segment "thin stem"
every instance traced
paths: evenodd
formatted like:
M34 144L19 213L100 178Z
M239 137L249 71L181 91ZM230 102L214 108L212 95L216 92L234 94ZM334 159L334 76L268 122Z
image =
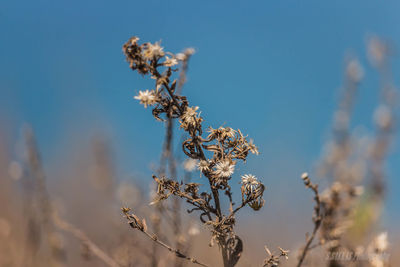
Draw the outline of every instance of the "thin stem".
M148 232L147 227L145 220L140 220L135 214L128 212L131 210L128 208L122 208L122 211L127 219L130 226L134 229L136 229L144 233L145 235L158 244L167 249L178 257L184 259L185 259L195 264L202 266L208 267L209 266L205 264L200 262L194 258L192 257L187 256L177 249L170 246L163 242L159 240L157 235L153 233Z
M321 205L320 198L318 190L318 185L314 185L310 180L308 176L305 172L302 176L305 186L309 188L313 191L315 195L314 199L316 203L314 207L314 215L313 219L314 223L314 228L311 236L307 237L306 245L305 246L301 254L297 267L301 266L310 248L311 244L313 241L320 226L322 221L321 210Z
M147 236L158 244L167 249L171 252L175 254L177 257L185 259L195 264L199 264L197 265L208 267L208 265L204 264L193 258L185 255L178 250L166 244L158 239L157 236L146 231L141 231L147 235L145 236Z

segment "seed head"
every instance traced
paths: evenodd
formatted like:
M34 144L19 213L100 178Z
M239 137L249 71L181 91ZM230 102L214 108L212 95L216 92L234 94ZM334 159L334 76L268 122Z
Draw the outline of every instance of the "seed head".
M143 52L143 56L147 59L151 60L151 59L159 57L163 57L165 54L163 50L163 47L160 46L159 42L154 43L156 44L147 43L144 51Z
M210 163L206 160L200 160L197 166L198 166L198 169L202 172L209 171L209 165Z
M168 67L170 67L174 66L178 64L178 60L175 58L170 58L167 56L166 55L166 59L164 63L163 64Z
M186 109L181 118L182 118L182 121L190 124L194 124L198 116L197 111L199 107L195 106L196 107L190 107L186 108Z
M244 189L250 192L248 193L251 193L255 191L259 185L260 183L254 175L250 174L246 174L241 177L241 184L246 188Z
M228 160L225 160L221 161L216 164L214 173L217 177L221 178L225 178L229 177L234 173L235 165L234 163Z
M139 91L139 95L134 97L134 99L136 99L140 101L140 104L143 104L146 109L148 105L149 107L157 102L157 97L154 91L155 90L148 91L150 90L145 90L147 91Z

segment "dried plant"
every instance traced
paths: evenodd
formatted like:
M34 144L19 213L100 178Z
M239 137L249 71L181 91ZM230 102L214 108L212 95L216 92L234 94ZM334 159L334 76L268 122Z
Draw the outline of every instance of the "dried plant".
M195 259L191 257L189 257L183 254L178 250L166 244L158 239L157 235L148 231L147 226L145 219L140 219L135 215L131 213L129 208L123 207L122 211L127 219L130 226L134 229L136 229L144 233L148 237L155 242L161 246L167 249L176 255L176 257L180 258L185 259L195 264L197 264L203 266L207 266L206 264L202 263Z
M91 167L92 174L90 178L92 183L94 187L98 190L106 197L112 200L115 190L114 185L115 181L114 172L114 168L111 155L110 154L110 148L108 144L103 137L99 136L95 136L92 141L93 159L94 163Z
M263 267L274 267L279 266L281 258L284 257L287 261L288 257L289 250L285 250L280 247L278 247L279 251L279 255L275 255L275 253L271 253L271 252L266 245L265 248L264 246L266 253L267 251L268 256L264 261Z
M365 160L363 151L358 148L359 143L351 136L350 129L350 120L358 86L363 76L363 70L359 63L355 58L350 58L347 63L345 75L345 81L342 98L339 103L339 108L334 117L333 128L333 139L328 146L320 167L320 176L331 178L332 185L325 190L320 196L322 215L324 219L321 226L320 241L331 255L344 247L341 243L342 236L351 225L351 216L357 202L358 197L362 194L363 190L361 185L363 173L362 172ZM336 266L339 264L334 258L329 265Z
M395 111L397 104L397 92L393 82L390 63L391 55L391 50L388 44L377 37L373 37L369 40L368 47L368 55L372 65L376 68L380 75L380 104L375 110L373 119L376 126L376 135L370 146L369 157L369 162L371 178L371 187L375 200L381 202L384 196L385 182L384 165L395 131Z
M132 69L143 75L150 75L155 81L155 89L142 91L135 97L144 107L153 106L152 114L157 120L172 119L179 119L180 126L190 137L182 143L182 150L188 157L199 161L198 167L208 183L210 191L201 191L199 183L190 183L184 184L175 178L171 178L152 176L158 185L156 198L152 203L157 203L173 195L183 199L193 207L188 212L200 211L200 221L211 228L212 238L211 244L216 241L221 251L224 266L234 266L240 258L243 248L242 240L234 233L235 215L240 209L247 205L257 211L264 205L263 194L265 186L252 175L242 176L241 186L242 198L241 204L236 207L233 201L231 187L229 183L234 172L238 160L245 161L249 153L258 154L257 147L242 134L240 130L235 130L229 127L209 128L209 134L207 138L203 138L203 119L198 111L198 107L190 107L187 98L177 93L177 80L172 77L174 72L178 71L179 62L185 62L190 52L175 54L164 52L159 43L152 44L150 43L138 44L139 38L133 36L122 48ZM229 206L229 212L225 215L222 208L221 191L226 195Z
M40 221L35 223L36 227L35 228L29 227L28 236L36 236L35 240L37 240L33 246L30 241L26 250L31 251L33 247L32 255L33 259L28 259L24 260L25 263L30 262L34 265L38 265L40 261L35 260L35 256L40 248L41 244L40 240L42 235L47 238L47 245L51 250L51 254L55 263L65 261L65 254L60 235L54 230L57 229L62 230L70 233L82 242L87 251L92 253L109 266L114 267L121 266L98 246L81 230L71 224L60 217L57 212L53 207L46 186L46 176L43 168L33 132L33 131L30 127L26 127L25 134L28 169L32 180L33 186L32 191L33 197L32 201L37 204L33 208L33 212L39 216ZM40 233L42 227L44 234ZM31 221L29 225L33 225Z
M139 43L139 38L133 37L122 47L131 68L144 76L150 76L154 81L154 88L140 91L135 97L145 108L151 107L154 118L165 123L165 135L159 167L154 170L150 200L144 197L136 186L117 177L108 144L97 137L92 144L92 161L78 164L84 171L78 175L61 172L74 187L65 190L65 180L59 179L54 187L66 193L75 206L79 202L79 208L65 212L63 200L51 196L45 170L32 129L26 127L24 133L24 157L21 163L9 156L0 133L0 201L8 204L0 206L0 266L67 266L74 265L97 266L101 264L114 267L147 266L159 267L192 264L203 266L217 266L192 255L192 250L201 240L199 225L210 231L210 246L217 245L224 267L237 265L242 256L244 244L236 232L236 214L247 205L256 212L265 205L263 194L266 188L253 174L245 174L235 182L234 175L240 161L245 162L250 153L258 154L257 147L240 131L229 127L207 128L208 134L203 133L205 121L197 106L191 106L182 92L187 77L188 63L195 50L189 49L177 54L165 52L160 43ZM351 118L364 72L358 60L352 57L346 61L345 76L338 108L334 115L331 139L325 149L315 177L325 178L313 183L306 172L301 177L306 188L312 190L314 203L312 232L306 234L305 244L298 250L298 258L288 259L289 250L279 248L274 253L265 246L266 256L261 266L330 266L383 267L396 266L389 258L392 247L388 240L393 238L379 224L387 187L385 167L396 130L397 97L390 66L391 50L389 44L373 36L368 43L368 56L372 65L380 74L380 97L373 115L375 134L361 136L352 131ZM123 206L122 213L133 231L128 236L126 228L120 228L121 218L113 215L116 205ZM174 151L178 125L183 136L177 143L180 154ZM234 201L233 184L240 184L240 196ZM184 210L197 216L186 220ZM241 263L246 266L260 260L252 258L250 263ZM79 189L70 194L71 189L76 189L79 180ZM149 219L149 227L146 222L145 217Z
M64 262L66 257L64 249L59 240L63 238L56 231L52 221L52 208L49 195L46 186L46 177L41 160L33 131L29 126L25 126L24 133L26 152L27 175L25 182L29 182L29 187L25 188L26 192L30 197L30 202L25 204L30 205L28 213L28 223L27 227L28 237L25 249L27 258L23 261L32 264L38 264L39 260L37 255L41 247L50 251L51 259L53 263L60 263ZM45 241L43 245L42 238L45 237Z
M70 233L79 240L80 240L86 249L88 250L87 253L92 253L95 255L100 259L107 265L111 267L119 267L120 265L111 257L93 242L89 238L83 231L77 228L71 224L60 218L57 214L58 213L54 213L53 216L53 221L54 223L58 228Z
M355 254L361 247L351 235L351 230L357 225L357 229L352 231L360 232L364 239L368 235L366 230L371 229L379 215L381 202L383 197L384 185L383 165L393 132L393 121L395 102L395 92L389 74L387 47L383 42L375 38L369 42L369 56L372 61L373 65L377 67L383 77L382 88L382 101L374 115L374 119L378 128L378 133L372 140L364 139L352 135L350 131L350 120L358 86L364 74L362 68L357 60L353 58L347 62L344 90L338 109L334 116L333 131L333 139L328 145L319 169L319 175L330 179L332 183L319 197L320 213L323 219L320 228L320 236L318 245L323 245L329 255L336 255L340 253L346 253ZM358 214L363 211L365 207L369 208L367 219L363 219L363 223L354 224ZM332 256L328 258L328 266L344 266L340 258ZM368 193L364 199L359 197L366 191L364 185L368 177L372 183L367 187Z
M321 225L321 223L323 219L321 212L321 203L319 194L318 189L318 185L312 183L310 179L309 178L308 173L303 173L301 177L305 184L306 188L310 188L313 192L315 196L314 197L315 202L313 219L314 227L314 228L311 234L306 236L306 244L302 250L297 266L298 267L302 265L309 250L312 248L311 245Z
M368 253L372 256L369 259L370 263L372 267L383 267L390 266L388 260L389 260L389 256L388 251L389 244L387 240L387 232L383 232L379 234L378 234L368 246L367 249Z

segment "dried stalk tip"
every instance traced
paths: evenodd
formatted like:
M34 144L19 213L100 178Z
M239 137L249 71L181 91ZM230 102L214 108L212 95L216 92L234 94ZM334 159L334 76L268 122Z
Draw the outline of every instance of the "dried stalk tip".
M131 209L126 207L121 208L121 209L128 221L128 222L132 228L140 230L143 233L154 242L170 251L170 252L175 254L176 257L184 259L198 265L207 267L207 265L203 263L200 262L194 258L188 256L184 254L179 250L170 246L163 242L159 240L158 236L155 234L148 231L145 219L140 220L135 214L131 213L130 212Z
M128 213L132 210L130 208L124 207L121 209L127 219L129 224L132 228L137 229L143 232L147 231L147 227L145 219L140 220L135 214L131 213Z
M309 186L311 182L309 178L309 176L307 172L306 172L302 174L301 177L304 182L304 184L307 186L305 187L309 187Z
M323 218L321 212L321 202L318 190L318 186L317 184L313 184L310 179L308 173L303 173L301 176L302 180L303 180L306 187L311 189L315 195L314 198L315 201L314 212L312 219L313 219L314 227L313 231L311 235L307 234L306 237L306 243L300 255L297 267L300 267L303 263L307 254L309 251L312 243L321 225L322 220Z
M267 246L264 246L264 248L268 255L268 257L264 260L263 267L275 267L279 266L280 262L280 258L283 257L287 260L289 259L288 255L290 251L288 250L284 250L283 248L279 247L278 246L279 251L279 255L276 255L269 250Z

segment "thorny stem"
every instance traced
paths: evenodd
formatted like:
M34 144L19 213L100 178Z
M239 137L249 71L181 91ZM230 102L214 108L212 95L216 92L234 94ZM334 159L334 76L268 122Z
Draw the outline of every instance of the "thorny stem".
M318 190L318 186L317 184L313 184L310 180L307 173L304 173L302 176L305 186L309 188L313 191L315 195L314 200L315 200L314 213L313 219L314 223L314 228L312 233L311 236L307 237L306 245L305 246L302 252L298 262L297 267L301 266L307 254L319 228L323 219L321 215L321 205L320 198Z

